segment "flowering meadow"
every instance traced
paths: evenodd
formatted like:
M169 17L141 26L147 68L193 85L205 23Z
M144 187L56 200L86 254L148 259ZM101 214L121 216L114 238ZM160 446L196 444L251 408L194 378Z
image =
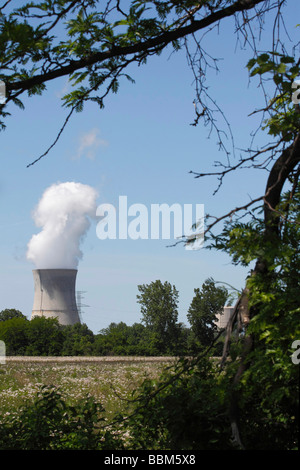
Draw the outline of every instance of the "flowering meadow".
M173 360L167 358L107 357L103 358L99 357L74 357L70 358L64 357L12 357L6 359L5 364L0 364L0 415L17 414L18 410L24 403L34 399L40 388L44 385L56 387L58 391L67 396L71 404L87 396L92 396L101 403L106 411L107 416L122 410L124 406L131 397L132 393L145 378L154 378L158 377L164 366Z

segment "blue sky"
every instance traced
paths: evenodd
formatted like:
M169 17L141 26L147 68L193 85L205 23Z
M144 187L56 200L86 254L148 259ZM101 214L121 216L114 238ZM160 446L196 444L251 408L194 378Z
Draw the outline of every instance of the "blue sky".
M94 105L87 105L82 113L74 115L56 146L44 159L29 168L25 166L44 152L54 139L67 113L60 105L60 98L67 85L65 78L49 84L43 96L24 100L25 112L11 105L12 117L8 118L6 131L1 133L0 150L2 169L0 176L1 243L0 248L0 309L17 308L30 318L33 301L33 284L32 271L35 267L26 258L27 245L33 234L39 231L32 218L32 212L47 187L57 182L74 181L90 185L99 192L97 204L110 203L117 206L119 196L127 195L128 204L141 203L149 207L155 203L204 204L206 213L219 215L263 193L267 173L247 170L228 176L219 192L213 196L218 181L213 177L195 179L188 171L211 171L213 161L226 158L218 150L214 133L208 140L208 129L199 124L197 128L190 125L194 118L194 94L193 77L186 64L185 51L170 55L170 51L166 51L159 57L152 57L145 66L132 68L128 72L135 80L135 85L123 80L118 93L107 97L104 110L100 110ZM82 319L95 334L113 322L125 321L128 325L141 320L141 314L136 299L139 284L149 283L158 279L174 284L179 292L179 320L187 324L186 315L196 287L200 287L209 276L242 289L249 269L233 266L227 255L207 250L187 251L181 244L169 249L167 240L98 240L96 233L97 220L94 220L81 247L83 257L78 266L77 290L84 291ZM251 51L236 49L232 20L227 20L218 32L207 36L207 48L211 55L220 58L220 73L210 72L207 79L211 94L215 97L231 124L237 147L247 148L250 143L250 133L258 126L259 116L247 117L251 112L262 105L262 96L254 79L249 83L246 63L251 57ZM288 30L291 36L296 36L294 14L297 2L292 0L286 17ZM260 49L269 49L271 44L271 29L266 25L266 37Z

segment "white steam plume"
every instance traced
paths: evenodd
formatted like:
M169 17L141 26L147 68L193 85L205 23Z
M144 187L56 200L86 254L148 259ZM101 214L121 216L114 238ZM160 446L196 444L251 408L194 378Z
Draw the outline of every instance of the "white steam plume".
M27 259L34 263L37 269L76 269L79 261L82 256L80 249L80 244L84 237L90 225L90 217L94 217L96 212L96 203L97 193L94 188L80 183L70 182L55 184L46 189L33 214L33 218L37 226L43 228L40 232L32 237L28 244Z

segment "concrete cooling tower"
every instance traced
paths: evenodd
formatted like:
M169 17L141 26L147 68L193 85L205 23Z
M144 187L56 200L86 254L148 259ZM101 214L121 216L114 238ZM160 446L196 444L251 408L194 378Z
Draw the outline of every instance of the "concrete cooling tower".
M226 328L228 322L232 313L233 313L234 307L232 306L225 306L221 314L217 315L217 321L216 323L217 327L221 329Z
M77 273L77 269L33 269L34 287L34 301L31 319L36 316L52 317L56 317L61 325L70 325L81 322L79 316L76 303L75 286Z

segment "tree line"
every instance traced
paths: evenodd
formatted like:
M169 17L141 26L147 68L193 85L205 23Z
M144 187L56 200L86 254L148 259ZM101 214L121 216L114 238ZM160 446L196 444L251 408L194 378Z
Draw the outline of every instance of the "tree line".
M189 327L178 321L178 290L167 281L163 283L159 280L146 284L138 286L137 300L141 308L141 322L128 325L124 322L110 323L108 327L101 330L95 335L86 324L77 323L73 325L61 325L57 318L34 317L31 321L17 309L5 309L0 312L0 340L4 341L6 349L6 355L11 356L17 355L34 356L87 356L131 355L146 356L173 355L179 356L197 353L212 343L218 332L217 321L217 315L221 313L225 304L229 299L228 290L224 287L217 286L213 278L209 278L203 283L201 288L194 288L194 296L187 313ZM222 349L222 341L215 344L214 353L220 356Z

